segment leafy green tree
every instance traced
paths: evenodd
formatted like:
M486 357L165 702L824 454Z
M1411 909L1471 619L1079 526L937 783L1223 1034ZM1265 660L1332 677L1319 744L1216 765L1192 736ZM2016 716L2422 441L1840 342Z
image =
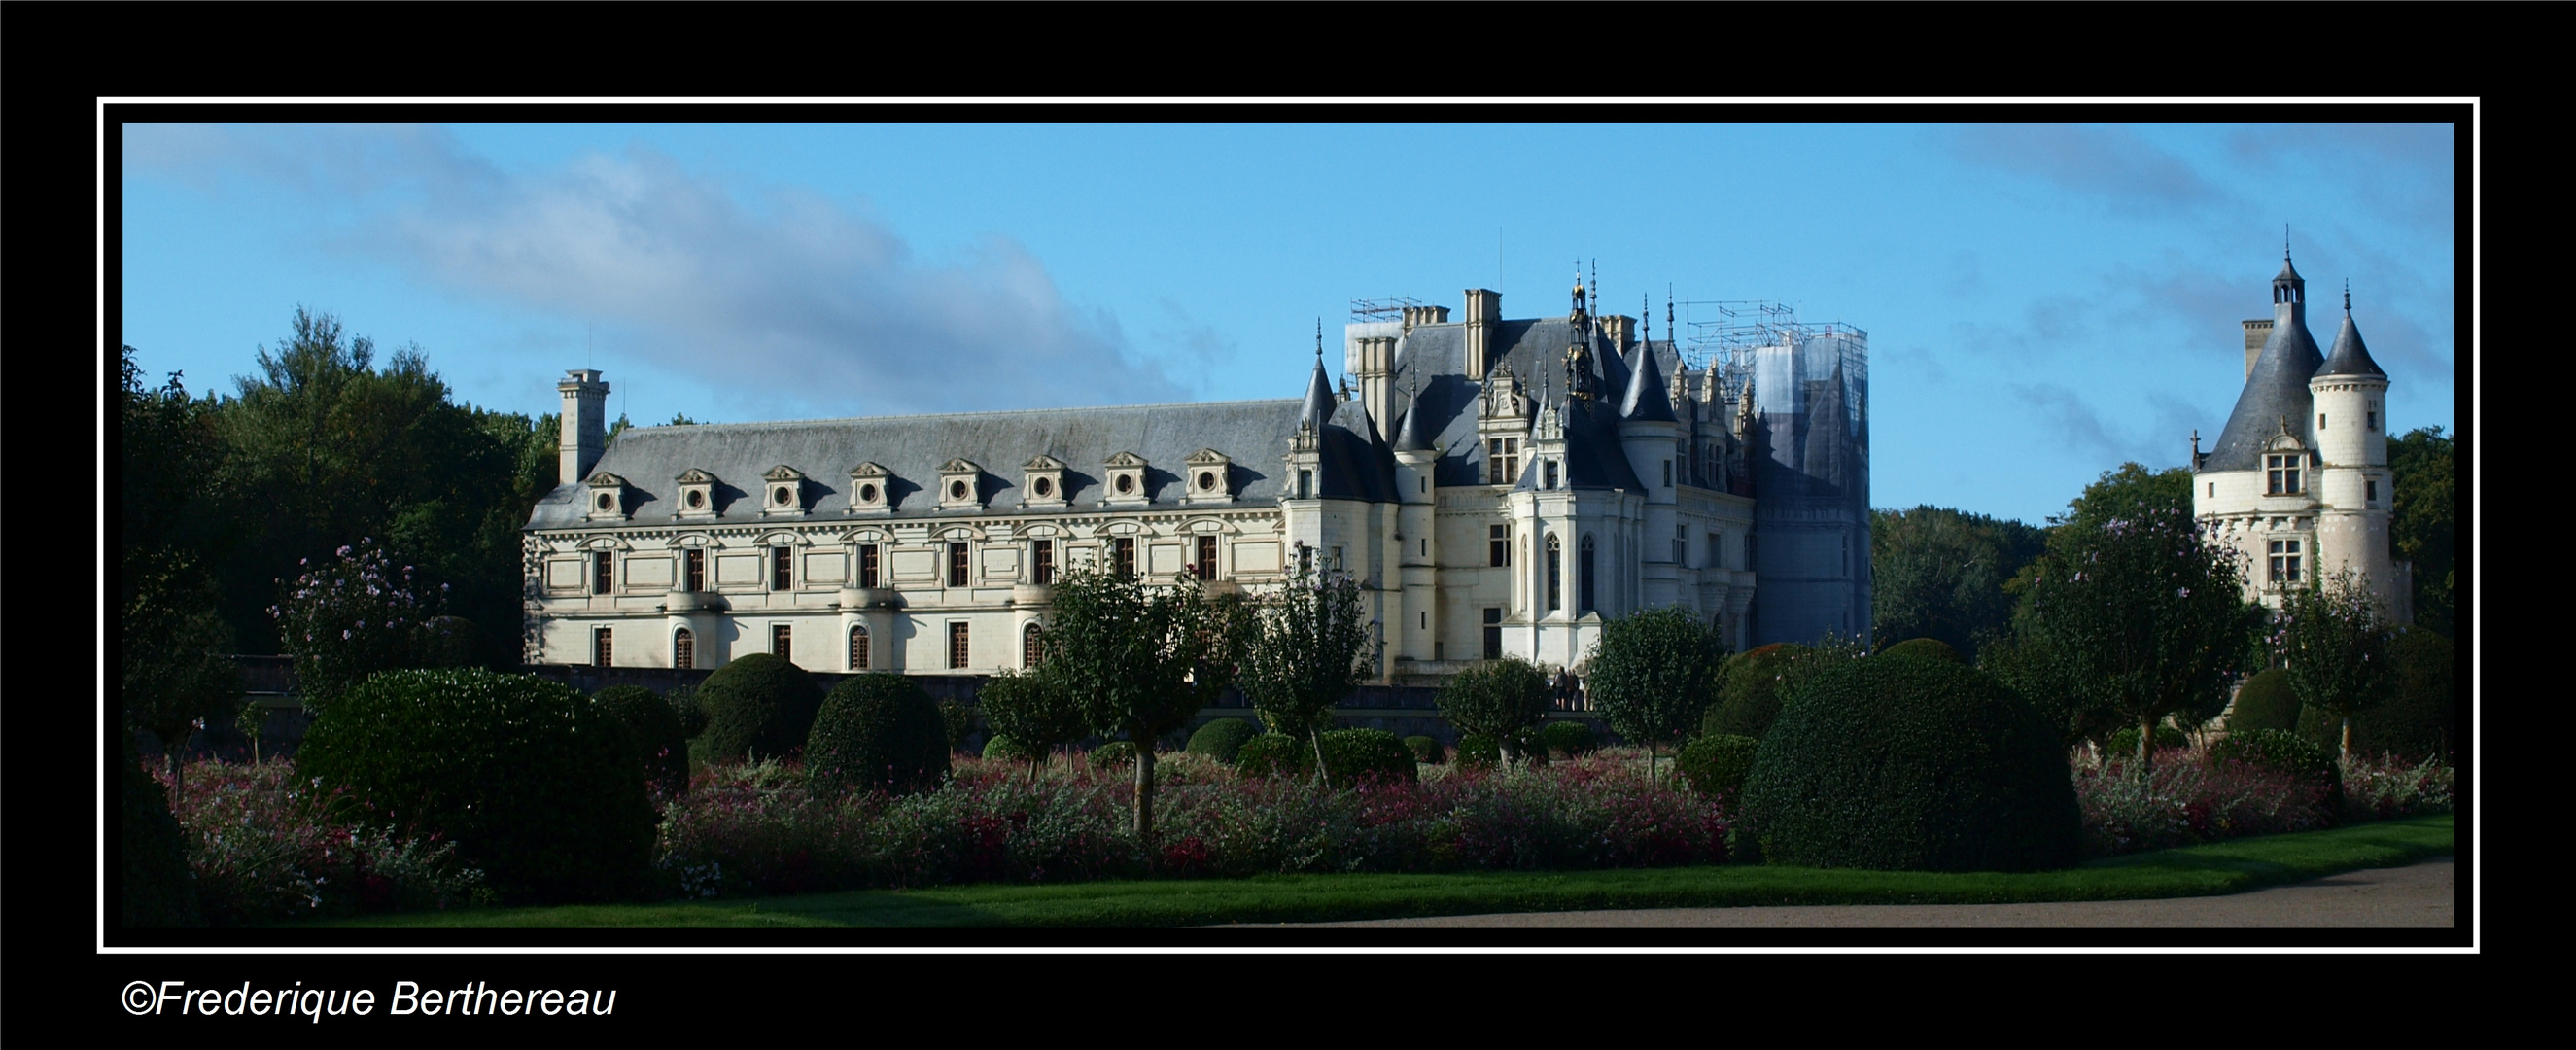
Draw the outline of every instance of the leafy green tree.
M1122 734L1136 745L1133 833L1141 840L1151 837L1156 741L1179 727L1233 683L1248 636L1249 613L1234 595L1212 599L1186 574L1167 585L1149 586L1141 579L1082 567L1059 577L1043 632L1045 641L1044 672L1071 695L1090 729L1104 736Z
M1011 741L1030 762L1032 778L1053 750L1083 737L1088 729L1080 706L1062 684L1047 676L1044 663L1038 668L1026 671L1007 671L985 680L978 689L978 705L989 728L997 736Z
M2338 753L2350 752L2352 715L2385 702L2396 683L2389 652L2396 632L2378 598L2350 569L2323 575L2314 586L2287 593L2271 639L2304 709L2313 708L2341 719Z
M428 622L438 616L441 603L437 592L422 594L417 586L416 571L362 537L358 545L344 546L282 585L279 600L270 610L280 623L287 653L293 657L298 690L307 709L317 712L369 677L379 672L423 666Z
M1436 698L1443 716L1465 736L1482 737L1496 742L1507 759L1519 759L1523 731L1539 722L1552 705L1553 690L1547 676L1528 662L1508 656L1498 660L1480 662L1451 677Z
M1352 693L1370 675L1374 633L1365 613L1359 580L1350 574L1337 572L1320 579L1303 569L1270 600L1259 608L1238 685L1272 732L1305 736L1316 757L1316 781L1329 779L1321 733L1329 720L1328 711Z
M2170 716L2180 723L2206 722L2224 709L2233 677L2244 665L2260 625L2260 610L2242 601L2242 566L2232 549L2205 536L2191 509L2188 471L2177 469L2154 473L2130 463L2088 487L2059 522L2032 587L2025 627L2036 635L2037 649L2052 666L2040 677L2064 695L2070 723L2114 718L2140 729L2139 770L2150 763L2155 724Z
M1726 646L1713 627L1686 610L1676 606L1641 611L1603 623L1601 636L1587 655L1585 693L1613 730L1630 740L1648 744L1650 777L1656 774L1662 744L1678 741L1695 729L1712 698L1716 676L1727 656Z
M2044 550L2045 531L2021 522L1926 505L1907 510L1873 510L1871 531L1872 625L1881 646L1900 639L1927 638L1940 640L1972 661L1981 640L2008 631L2016 596L2006 585Z
M2419 428L2389 441L2388 452L2393 479L2391 537L2394 559L2413 563L2413 623L2450 637L2456 613L2454 590L2454 561L2455 437L2443 435L2441 426Z
M222 595L209 565L221 558L233 538L226 528L223 468L228 456L209 401L190 397L175 372L158 388L145 388L132 346L123 347L120 416L121 471L120 700L126 724L154 732L175 782L191 735L208 720L229 717L242 697L238 671L227 655L233 648L232 632L218 612Z

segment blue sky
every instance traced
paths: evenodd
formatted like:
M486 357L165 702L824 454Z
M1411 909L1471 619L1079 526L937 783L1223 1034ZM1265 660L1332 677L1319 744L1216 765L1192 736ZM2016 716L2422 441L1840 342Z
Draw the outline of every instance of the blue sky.
M1320 317L1335 340L1354 298L1404 296L1457 308L1465 287L1499 287L1508 317L1562 314L1576 259L1598 267L1603 308L1633 314L1646 296L1660 338L1665 300L1781 300L1807 321L1845 320L1871 333L1874 505L1934 504L2038 522L2119 462L2180 465L2193 428L2213 442L2242 381L2241 319L2267 316L2285 225L2317 309L2310 328L2330 342L2343 281L2351 280L2356 322L2391 380L2392 426L2454 425L2455 137L2449 125L1121 124L224 126L125 125L112 209L121 217L121 334L150 374L181 370L190 389L225 388L286 334L297 305L330 312L384 350L415 343L463 401L532 414L553 411L564 368L599 367L615 389L610 409L645 425L683 414L712 422L1298 395Z

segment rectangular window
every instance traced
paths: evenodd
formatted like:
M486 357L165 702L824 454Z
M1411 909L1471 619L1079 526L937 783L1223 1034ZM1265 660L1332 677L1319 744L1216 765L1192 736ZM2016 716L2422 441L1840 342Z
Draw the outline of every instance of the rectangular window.
M1662 462L1663 483L1664 487L1671 487L1673 478L1673 463L1669 458Z
M875 588L880 586L880 547L876 544L863 544L858 549L858 586L864 588Z
M1502 627L1503 609L1499 607L1488 607L1483 610L1483 658L1489 660L1501 659L1502 654Z
M1132 537L1119 537L1112 540L1113 556L1113 569L1115 574L1122 577L1135 576L1136 568L1136 540Z
M2376 479L2365 479L2365 506L2375 505L2378 499Z
M949 668L954 669L962 669L969 666L970 651L969 646L969 624L964 622L951 622L949 626Z
M2366 413L2366 429L2376 429L2377 425L2376 418L2377 414L2374 407Z
M776 591L787 591L793 589L792 558L791 547L771 547L771 590Z
M2318 416L2318 429L2322 430L2327 428L2327 414L2321 412Z
M1298 565L1298 572L1302 575L1311 575L1313 570L1313 548L1306 546L1301 542L1297 545Z
M2275 454L2266 456L2267 494L2299 494L2302 490L2302 456L2295 454Z
M968 544L964 542L950 542L948 548L947 584L952 587L961 587L968 584Z
M1687 567L1687 524L1676 524L1676 535L1673 541L1673 559L1678 567Z
M1343 548L1335 545L1332 549L1328 568L1334 572L1347 571L1344 559Z
M1551 612L1561 609L1561 548L1552 540L1547 548L1545 569L1546 585L1546 608Z
M1032 579L1035 584L1042 586L1051 584L1055 573L1054 550L1051 539L1038 539L1033 542L1033 560Z
M2206 493L2207 497L2214 498L2214 482L2209 482L2206 487Z
M593 561L592 593L601 595L612 594L614 589L613 553L608 551L594 552Z
M1427 611L1423 611L1419 613L1419 629L1428 630Z
M1200 535L1195 538L1195 558L1193 569L1197 579L1204 581L1212 580L1216 577L1217 559L1217 538L1212 535Z
M1509 565L1509 527L1505 525L1490 525L1489 530L1489 567L1504 567Z
M706 591L706 555L704 549L692 547L685 551L686 590L695 592Z
M1707 534L1705 562L1706 566L1713 569L1723 568L1722 531L1712 531Z
M1296 499L1313 498L1313 471L1309 469L1299 469L1296 488Z
M1542 463L1543 484L1541 488L1552 491L1557 488L1558 466L1556 460L1550 459Z
M771 633L771 653L784 660L792 660L792 630L789 624L774 624Z
M1517 480L1518 466L1519 438L1515 437L1488 438L1487 457L1487 484L1511 484Z
M612 628L604 627L594 628L594 665L601 667L613 666L613 658Z
M674 632L673 645L673 667L680 669L694 669L694 633L685 627Z
M2269 541L2270 581L2276 583L2287 584L2299 582L2302 541L2295 539Z

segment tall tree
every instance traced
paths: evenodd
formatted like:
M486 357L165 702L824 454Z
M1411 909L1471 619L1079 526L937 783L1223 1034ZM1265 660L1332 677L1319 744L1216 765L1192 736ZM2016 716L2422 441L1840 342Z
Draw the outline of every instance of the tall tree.
M1365 615L1360 582L1349 573L1333 572L1322 579L1303 569L1259 609L1238 685L1273 732L1307 735L1315 754L1317 782L1328 780L1320 737L1330 711L1369 677L1374 633Z
M979 687L977 701L987 724L995 734L1019 746L1030 761L1032 778L1054 748L1080 738L1087 729L1083 713L1070 694L1047 672L1043 663L1037 668L1024 671L1008 671L985 680Z
M1603 623L1602 634L1586 658L1585 693L1616 733L1649 746L1650 777L1656 774L1660 745L1677 741L1696 728L1710 702L1717 673L1727 656L1725 644L1712 626L1679 606L1638 611Z
M1169 585L1149 586L1140 579L1082 567L1058 578L1045 624L1044 673L1070 692L1092 730L1103 735L1123 734L1135 744L1136 760L1133 831L1140 840L1151 837L1156 741L1180 726L1234 682L1246 633L1247 612L1233 596L1212 600L1192 577L1182 576Z
M1872 511L1872 621L1878 647L1913 638L1933 638L1948 644L1971 661L1983 639L2008 631L2016 596L2006 585L2044 550L2046 532L2025 523L1926 505L1907 510Z
M2321 577L2314 586L2289 592L2274 627L2273 642L2302 704L2332 713L2341 719L2338 753L2350 753L2353 714L2384 702L2396 684L2389 653L2396 631L2372 590L2348 569Z
M2413 623L2451 637L2456 613L2454 547L2455 437L2444 435L2441 426L2419 428L2389 441L2388 451L2393 480L2391 537L2394 559L2413 563Z
M1547 676L1531 663L1509 656L1496 660L1480 662L1453 676L1441 689L1436 702L1444 717L1463 733L1492 738L1507 760L1517 758L1519 731L1538 723L1549 708L1554 694Z
M213 422L213 403L189 396L176 372L159 388L144 387L133 347L123 347L120 417L120 700L127 726L149 730L161 741L164 759L175 780L191 736L207 719L226 717L242 699L238 671L224 654L232 648L230 632L215 610L219 594L210 566L230 542L221 490L225 449Z
M2035 636L2028 653L2044 654L2055 666L2046 678L2070 692L2070 705L2078 721L2113 716L2140 729L2139 769L2150 763L2155 724L2167 717L2196 723L2223 711L2233 677L2247 662L2262 614L2242 599L2242 567L2234 550L2205 536L2192 511L2187 470L2153 471L2128 463L2087 488L2057 525L2031 587L2025 625Z

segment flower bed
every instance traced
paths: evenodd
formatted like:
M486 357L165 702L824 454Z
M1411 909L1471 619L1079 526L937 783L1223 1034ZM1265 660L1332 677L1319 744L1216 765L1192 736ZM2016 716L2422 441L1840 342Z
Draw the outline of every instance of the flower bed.
M2130 763L2086 755L2074 766L2077 792L2085 826L2087 855L2101 856L2175 847L2230 838L2320 829L2344 821L2387 819L2450 810L2452 771L2434 760L2412 765L2388 759L2346 759L2341 765L2344 789L2339 807L2331 788L2307 782L2292 774L2235 761L2210 761L2197 750L2178 748L2159 752L2146 776L2136 776Z
M703 772L689 795L666 804L657 856L672 886L686 896L788 893L986 881L1057 882L1140 877L1239 877L1265 873L1400 872L1631 867L1722 861L1726 823L1714 805L1686 791L1651 785L1641 773L1612 760L1564 762L1538 769L1451 775L1337 791L1294 780L1236 776L1209 761L1169 757L1158 761L1157 830L1150 846L1128 834L1131 769L1062 761L1033 779L1021 765L961 760L956 777L938 790L898 798L814 795L793 768L768 763Z
M289 761L255 763L191 762L181 785L173 789L165 770L155 773L169 793L173 815L188 839L188 864L210 925L234 926L390 910L416 910L491 903L481 873L454 860L454 843L331 817L327 798L297 776Z

